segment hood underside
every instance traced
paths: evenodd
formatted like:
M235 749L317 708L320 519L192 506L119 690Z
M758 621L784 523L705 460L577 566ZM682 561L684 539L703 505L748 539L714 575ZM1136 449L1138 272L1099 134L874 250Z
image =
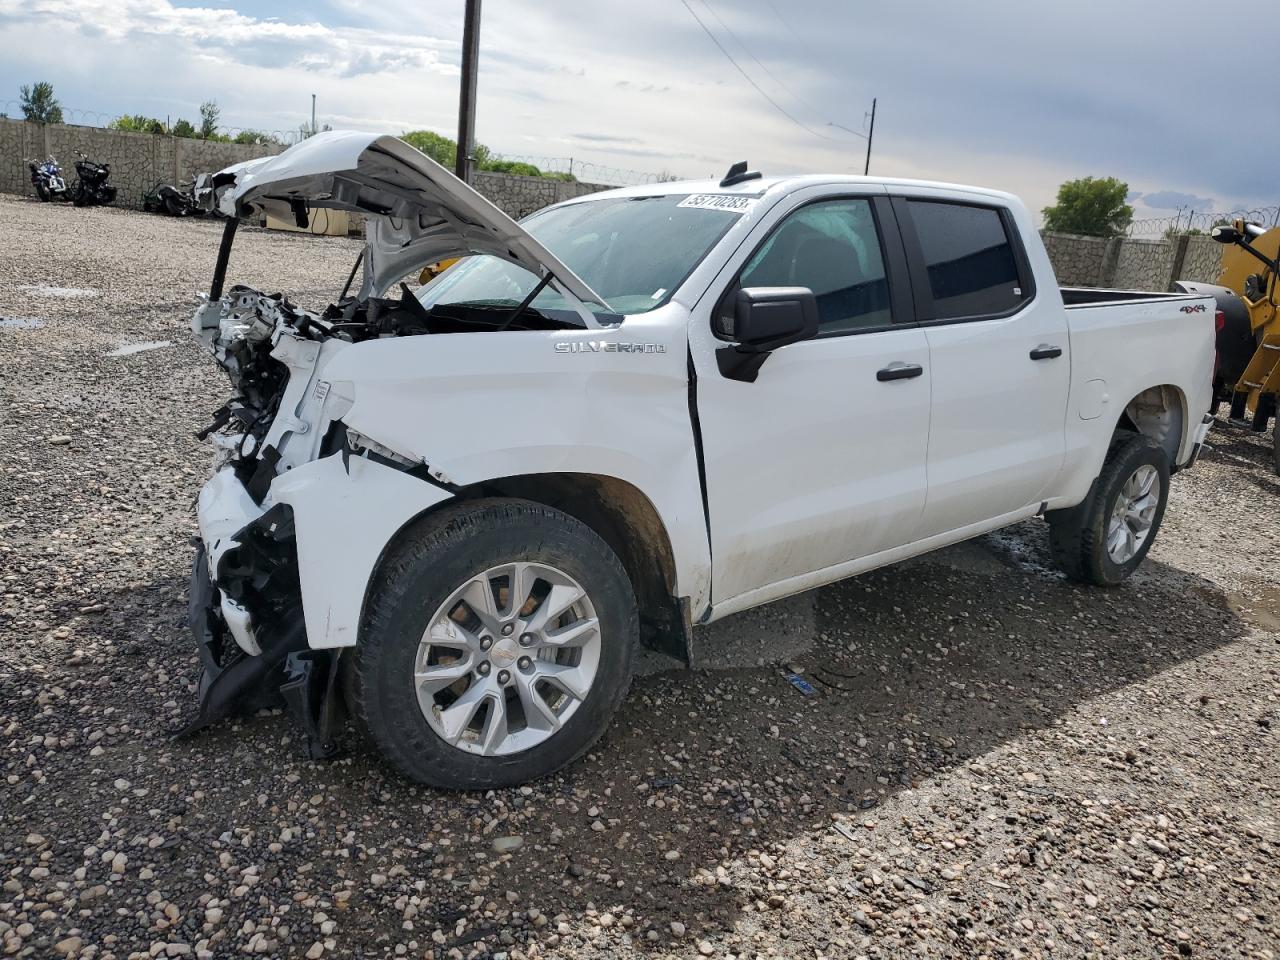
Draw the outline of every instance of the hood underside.
M550 275L554 284L580 301L608 308L608 304L556 257L506 214L433 160L396 137L348 131L318 133L278 155L232 165L214 176L218 208L228 216L243 216L256 210L283 219L298 219L317 207L365 214L367 246L361 295L375 295L422 265L469 254L487 254L513 262L541 278Z

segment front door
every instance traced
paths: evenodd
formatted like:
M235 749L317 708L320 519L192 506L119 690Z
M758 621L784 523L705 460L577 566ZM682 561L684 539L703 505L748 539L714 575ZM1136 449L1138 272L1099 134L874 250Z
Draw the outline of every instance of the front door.
M802 193L761 224L731 282L703 298L716 306L696 312L691 330L708 497L712 556L712 600L718 604L750 592L785 593L780 584L911 540L924 507L929 421L928 344L924 330L899 325L912 319L905 264L891 208L884 197L805 198ZM808 287L817 297L820 321L819 337L775 350L750 383L727 378L718 371L714 350L724 347L729 326L723 315L740 287Z

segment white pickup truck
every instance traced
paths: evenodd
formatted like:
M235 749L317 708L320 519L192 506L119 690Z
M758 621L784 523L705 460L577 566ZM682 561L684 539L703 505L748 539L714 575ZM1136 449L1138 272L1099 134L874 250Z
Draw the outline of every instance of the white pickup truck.
M628 689L633 653L643 643L698 662L694 626L1039 515L1049 521L1054 555L1071 578L1104 586L1121 583L1145 557L1159 528L1173 472L1192 464L1208 429L1216 311L1211 297L1060 289L1029 213L1014 196L970 187L848 176L761 177L737 164L722 181L656 184L592 194L540 211L519 225L428 158L395 138L335 131L215 176L216 201L228 219L209 298L194 315L194 331L231 375L236 394L208 429L220 454L197 506L202 543L192 577L191 617L203 664L196 729L224 714L284 696L306 727L314 756L328 754L345 715L409 778L454 789L509 785L547 774L580 756L602 733ZM282 297L224 284L237 218L267 212L303 223L321 207L363 213L368 241L345 289L330 306L307 310ZM456 256L465 258L416 290L400 281Z

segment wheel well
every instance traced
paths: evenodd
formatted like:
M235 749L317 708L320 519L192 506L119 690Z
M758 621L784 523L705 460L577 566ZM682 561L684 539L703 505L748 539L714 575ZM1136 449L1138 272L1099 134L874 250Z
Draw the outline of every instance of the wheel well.
M619 558L631 582L639 610L642 642L647 646L689 662L689 637L691 622L687 598L677 597L674 553L665 527L653 503L637 487L616 478L593 474L559 473L515 476L488 481L459 491L462 497L497 496L524 498L567 513L593 529Z
M1185 399L1179 389L1170 385L1161 385L1146 389L1133 398L1125 407L1116 428L1117 433L1123 430L1139 433L1149 437L1160 445L1168 458L1171 469L1176 469L1178 456L1185 428Z

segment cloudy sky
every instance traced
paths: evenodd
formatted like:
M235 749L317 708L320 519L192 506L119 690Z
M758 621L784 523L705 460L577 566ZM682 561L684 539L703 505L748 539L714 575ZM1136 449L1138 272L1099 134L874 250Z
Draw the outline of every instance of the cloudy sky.
M872 173L963 181L1015 191L1037 209L1051 202L1059 182L1079 175L1118 176L1130 184L1138 217L1171 216L1179 207L1220 210L1280 204L1280 130L1268 97L1247 99L1224 78L1223 64L1267 59L1280 39L1280 14L1260 0L1192 4L1186 0L1082 0L1048 3L1037 0L875 0L484 0L478 118L478 138L497 152L691 176L716 174L743 157L765 172L861 172L865 141L841 128L862 132L872 97L879 98ZM132 113L196 119L199 102L216 98L227 126L293 130L307 117L314 92L321 123L394 132L420 128L455 134L462 0L320 0L175 2L171 0L0 0L0 109L15 115L19 84L49 79L65 107L107 115ZM1276 79L1244 68L1240 75L1265 89Z

